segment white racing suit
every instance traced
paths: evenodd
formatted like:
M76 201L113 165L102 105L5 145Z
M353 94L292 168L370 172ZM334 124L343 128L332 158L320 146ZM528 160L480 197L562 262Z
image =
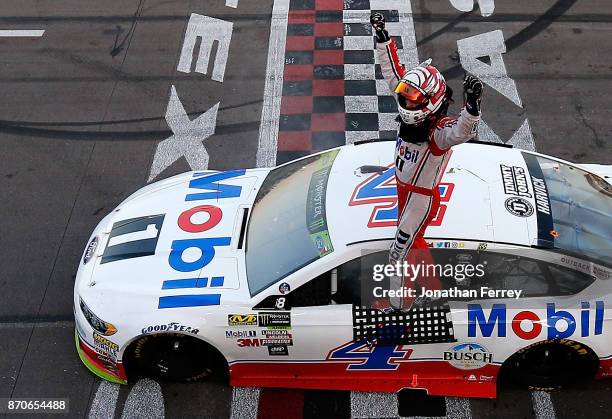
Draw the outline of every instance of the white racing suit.
M421 131L424 138L402 138L400 122L395 151L395 170L398 198L398 227L394 242L390 250L390 264L405 261L410 248L423 249L427 253L427 245L423 237L426 227L437 214L439 206L439 193L438 186L452 146L468 141L476 135L477 127L480 117L471 115L463 107L458 118L444 116L430 122L429 128ZM382 73L392 93L407 70L399 63L395 41L391 40L383 43L377 43L376 47ZM396 308L409 308L414 298L390 298L391 304ZM439 279L417 278L418 286L439 289ZM391 278L390 289L397 289L401 286L414 287L414 284L405 283L409 278ZM409 256L408 263L418 263L423 260L411 261Z

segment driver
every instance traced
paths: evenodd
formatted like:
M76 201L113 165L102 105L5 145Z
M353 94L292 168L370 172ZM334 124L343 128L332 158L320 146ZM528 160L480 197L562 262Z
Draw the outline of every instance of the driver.
M383 76L396 96L399 114L399 122L395 153L395 171L398 199L398 227L394 242L391 247L389 261L393 265L403 262L411 248L428 250L423 236L426 228L438 211L440 197L438 187L442 174L441 170L450 157L452 146L465 142L475 137L480 117L480 107L483 85L475 76L466 76L463 83L465 105L457 118L445 116L452 98L452 91L441 74L431 63L431 58L408 72L399 62L396 44L385 28L385 21L382 14L375 13L369 18L376 35L376 48ZM390 298L390 304L397 309L409 309L414 299L408 298ZM416 280L419 286L440 289L438 278L421 278ZM404 286L404 278L391 277L391 290Z

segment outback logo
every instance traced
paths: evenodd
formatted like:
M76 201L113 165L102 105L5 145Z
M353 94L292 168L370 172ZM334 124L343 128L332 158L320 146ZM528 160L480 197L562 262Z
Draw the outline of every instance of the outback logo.
M492 354L485 348L482 345L474 343L468 343L466 344L459 344L452 347L443 353L444 360L456 368L463 370L472 370L482 368L487 364L492 362Z
M142 334L147 334L161 332L185 332L195 334L199 333L199 329L193 328L189 326L185 326L175 322L173 322L163 325L157 325L144 327L141 331Z
M505 194L531 198L532 196L529 190L525 171L522 167L501 165L500 166L503 184Z
M532 204L526 200L522 198L514 197L510 197L505 202L505 206L508 212L516 216L521 217L528 217L534 214L534 210Z
M228 317L228 326L257 326L257 314L229 314Z
M228 338L243 338L256 337L256 331L254 330L248 330L244 331L240 330L238 331L226 331L225 333L225 337Z

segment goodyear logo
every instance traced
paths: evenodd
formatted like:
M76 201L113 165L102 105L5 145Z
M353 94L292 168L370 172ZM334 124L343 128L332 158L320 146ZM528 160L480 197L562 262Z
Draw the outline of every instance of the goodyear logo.
M257 314L229 314L228 317L228 326L257 326Z

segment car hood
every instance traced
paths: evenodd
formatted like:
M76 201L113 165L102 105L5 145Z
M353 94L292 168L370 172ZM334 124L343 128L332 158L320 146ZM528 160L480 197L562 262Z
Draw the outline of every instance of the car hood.
M98 243L90 268L79 276L77 286L81 295L113 296L105 301L136 303L139 309L178 308L206 305L212 306L225 304L229 300L243 300L249 295L244 273L244 253L239 244L243 222L262 182L269 170L257 169L225 172L189 172L146 186L129 197L102 221L94 233Z

